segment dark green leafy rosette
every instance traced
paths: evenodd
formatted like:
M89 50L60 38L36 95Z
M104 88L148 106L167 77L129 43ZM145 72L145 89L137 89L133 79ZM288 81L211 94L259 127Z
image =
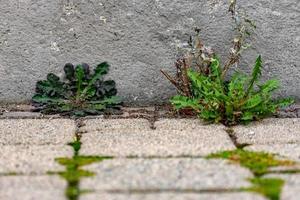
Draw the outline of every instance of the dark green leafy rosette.
M65 78L64 80L60 80L60 78L53 73L49 73L46 80L38 81L36 85L36 93L32 98L33 105L35 106L37 111L40 111L45 114L57 114L81 116L102 114L108 112L120 110L120 106L122 102L120 97L116 96L117 92L115 80L104 80L104 76L109 72L109 63L104 62L96 66L93 73L91 73L89 65L84 63L75 67L69 63L64 66Z

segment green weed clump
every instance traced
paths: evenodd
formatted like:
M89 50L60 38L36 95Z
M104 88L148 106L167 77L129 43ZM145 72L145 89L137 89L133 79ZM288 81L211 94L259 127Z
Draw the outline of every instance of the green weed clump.
M186 70L186 77L189 93L183 93L172 98L171 101L172 105L178 110L190 108L202 119L216 123L220 122L226 125L233 125L245 122L245 123L272 115L280 108L287 106L293 103L293 100L289 98L276 100L273 100L272 96L273 92L279 88L279 82L274 79L269 80L263 83L259 81L262 73L262 63L261 56L259 56L256 61L251 75L249 76L239 72L236 72L227 82L222 76L222 68L219 59L216 57L212 58L207 74L191 69L192 68Z
M233 46L230 51L227 61L222 65L217 55L209 46L205 46L200 37L200 30L196 29L197 35L189 40L189 48L182 50L184 53L178 57L175 65L176 69L176 76L174 77L163 71L162 72L166 77L176 88L179 94L170 100L175 109L183 111L193 111L200 118L212 122L218 123L220 122L226 125L233 125L241 123L247 123L251 121L260 119L274 114L278 109L292 104L293 100L289 98L274 100L273 93L278 90L280 85L278 80L272 79L265 82L260 81L263 65L261 56L258 56L250 76L236 70L232 76L228 76L228 72L233 65L238 66L242 51L251 45L247 42L256 26L250 19L245 16L240 16L235 7L236 1L232 1L229 10L236 24L237 33L233 40Z
M59 77L52 73L47 75L47 80L38 81L36 85L36 94L32 97L32 101L37 110L47 114L53 114L60 113L66 115L72 115L79 116L101 114L110 109L118 109L121 102L121 98L116 96L117 92L115 80L104 80L103 77L109 72L109 65L105 62L104 62L96 66L93 73L90 72L90 67L86 64L78 65L75 67L69 63L64 66L65 77L62 81Z

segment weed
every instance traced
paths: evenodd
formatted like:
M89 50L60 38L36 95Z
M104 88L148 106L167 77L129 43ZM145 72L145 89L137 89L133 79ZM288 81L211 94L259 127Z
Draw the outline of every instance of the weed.
M189 113L191 108L201 118L210 122L221 123L228 125L234 125L240 123L245 123L272 115L280 108L292 104L294 100L287 98L288 99L273 100L272 95L275 90L279 89L279 82L274 79L269 80L263 83L260 80L262 73L262 58L258 55L251 75L247 75L240 72L235 72L231 78L227 78L227 73L232 65L237 64L239 60L242 51L250 46L246 41L251 32L248 27L255 27L254 23L246 17L242 17L243 21L236 22L239 17L236 11L235 6L236 1L232 1L230 11L237 25L237 35L234 39L234 46L231 50L228 60L222 68L220 61L215 53L208 47L204 45L199 36L199 30L197 30L197 36L189 42L191 46L190 50L178 59L175 64L177 73L175 79L163 70L162 72L166 77L177 89L179 94L171 99L172 105L178 110L187 110Z
M109 65L105 62L100 64L95 68L94 73L90 73L90 67L86 64L78 65L75 67L69 63L64 66L65 80L61 81L59 77L52 73L47 75L47 80L38 81L36 85L36 93L32 98L33 104L40 112L47 114L60 113L66 115L84 116L88 114L101 114L110 109L117 109L121 103L121 99L115 95L117 94L116 83L112 80L103 80L103 76L108 73Z

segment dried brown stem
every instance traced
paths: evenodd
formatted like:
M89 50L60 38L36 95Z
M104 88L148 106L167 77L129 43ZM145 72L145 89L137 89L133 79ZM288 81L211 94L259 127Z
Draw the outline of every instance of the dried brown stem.
M183 85L184 93L185 93L187 97L191 97L190 84L188 76L188 69L190 66L190 60L189 62L187 58L184 58L183 61L183 70L182 77Z
M162 70L160 70L163 75L175 86L180 93L182 93L182 90L178 84L178 82L167 73Z
M244 36L243 31L240 26L241 26L236 20L237 16L236 9L236 0L231 0L229 8L229 12L232 14L232 18L233 18L236 24L237 28L239 32L239 36L235 38L234 37L233 48L232 47L231 50L230 55L228 59L225 63L222 73L221 78L224 79L230 67L236 63L239 62L240 56L240 49L241 51L242 43L244 38L242 37Z

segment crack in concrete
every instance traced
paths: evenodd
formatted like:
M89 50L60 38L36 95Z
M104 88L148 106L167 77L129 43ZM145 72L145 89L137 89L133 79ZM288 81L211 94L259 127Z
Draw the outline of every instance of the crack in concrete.
M168 193L181 193L179 194L188 193L192 193L196 194L203 193L229 193L240 192L244 191L240 188L215 188L211 189L129 189L123 190L119 189L107 190L96 190L94 191L101 192L106 192L116 194L149 194Z
M225 130L228 135L230 139L237 149L242 149L246 147L250 146L253 144L244 143L240 143L238 142L238 138L235 134L234 129L231 127L227 128L229 127L225 128Z

